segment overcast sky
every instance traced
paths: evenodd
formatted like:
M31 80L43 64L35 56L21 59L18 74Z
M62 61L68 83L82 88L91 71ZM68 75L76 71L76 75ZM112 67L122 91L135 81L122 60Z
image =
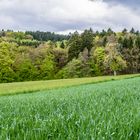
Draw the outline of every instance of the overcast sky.
M81 31L86 28L92 27L94 31L95 30L108 29L110 26L113 30L118 31L122 30L124 28L129 28L133 27L136 29L140 30L140 0L0 0L0 29L4 29L21 30L25 31L26 30L35 30L48 31L52 31L60 33L65 33L76 30Z

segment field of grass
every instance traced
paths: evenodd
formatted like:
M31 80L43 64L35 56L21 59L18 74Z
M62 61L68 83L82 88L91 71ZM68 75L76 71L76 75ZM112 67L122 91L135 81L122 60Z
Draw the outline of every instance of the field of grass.
M61 140L65 139L72 140L85 140L89 139L96 140L136 140L140 139L140 76L135 78L118 80L116 81L110 81L102 83L90 84L68 87L37 92L37 94L29 93L10 96L0 96L0 140L23 140L36 140L53 139Z
M140 74L133 74L131 75L122 75L114 77L115 76L104 76L100 77L86 78L67 79L58 80L42 81L23 82L13 83L0 84L0 95L6 95L13 94L26 93L31 92L44 90L57 88L73 86L77 85L93 83L103 82L106 81L115 80L128 78L140 76Z

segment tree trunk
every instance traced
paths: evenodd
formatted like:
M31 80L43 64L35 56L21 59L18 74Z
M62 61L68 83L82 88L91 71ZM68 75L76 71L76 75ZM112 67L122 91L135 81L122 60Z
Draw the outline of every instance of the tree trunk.
M118 75L117 74L116 70L115 72L114 70L114 76Z

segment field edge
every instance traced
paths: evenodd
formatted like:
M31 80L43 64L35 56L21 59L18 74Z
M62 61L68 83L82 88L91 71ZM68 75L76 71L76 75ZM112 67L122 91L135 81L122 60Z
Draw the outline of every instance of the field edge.
M0 84L0 96L6 96L20 94L32 93L35 92L47 90L54 89L69 87L82 85L89 84L94 84L104 82L118 80L124 79L128 79L138 77L140 77L140 74L129 74L131 75L127 75L109 76L102 76L96 77L84 78L66 79L55 80L39 81L22 82L12 83L8 83Z

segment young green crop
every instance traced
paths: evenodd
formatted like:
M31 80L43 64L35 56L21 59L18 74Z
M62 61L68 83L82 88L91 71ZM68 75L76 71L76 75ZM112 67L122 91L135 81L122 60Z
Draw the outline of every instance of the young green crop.
M12 83L8 83L0 84L0 95L9 95L23 93L35 92L36 91L44 90L57 88L66 87L78 85L93 83L103 82L108 81L122 79L135 77L140 76L140 74L130 74L132 75L127 75L111 76L107 76L93 77L83 78L67 79L54 80L40 81L21 82Z
M36 140L53 139L83 140L87 139L108 140L110 139L115 140L127 140L131 139L135 140L140 139L140 87L139 85L140 81L140 77L136 78L121 80L95 84L84 85L73 87L62 88L39 92L36 94L24 94L9 96L0 96L0 140L8 139L13 140Z

